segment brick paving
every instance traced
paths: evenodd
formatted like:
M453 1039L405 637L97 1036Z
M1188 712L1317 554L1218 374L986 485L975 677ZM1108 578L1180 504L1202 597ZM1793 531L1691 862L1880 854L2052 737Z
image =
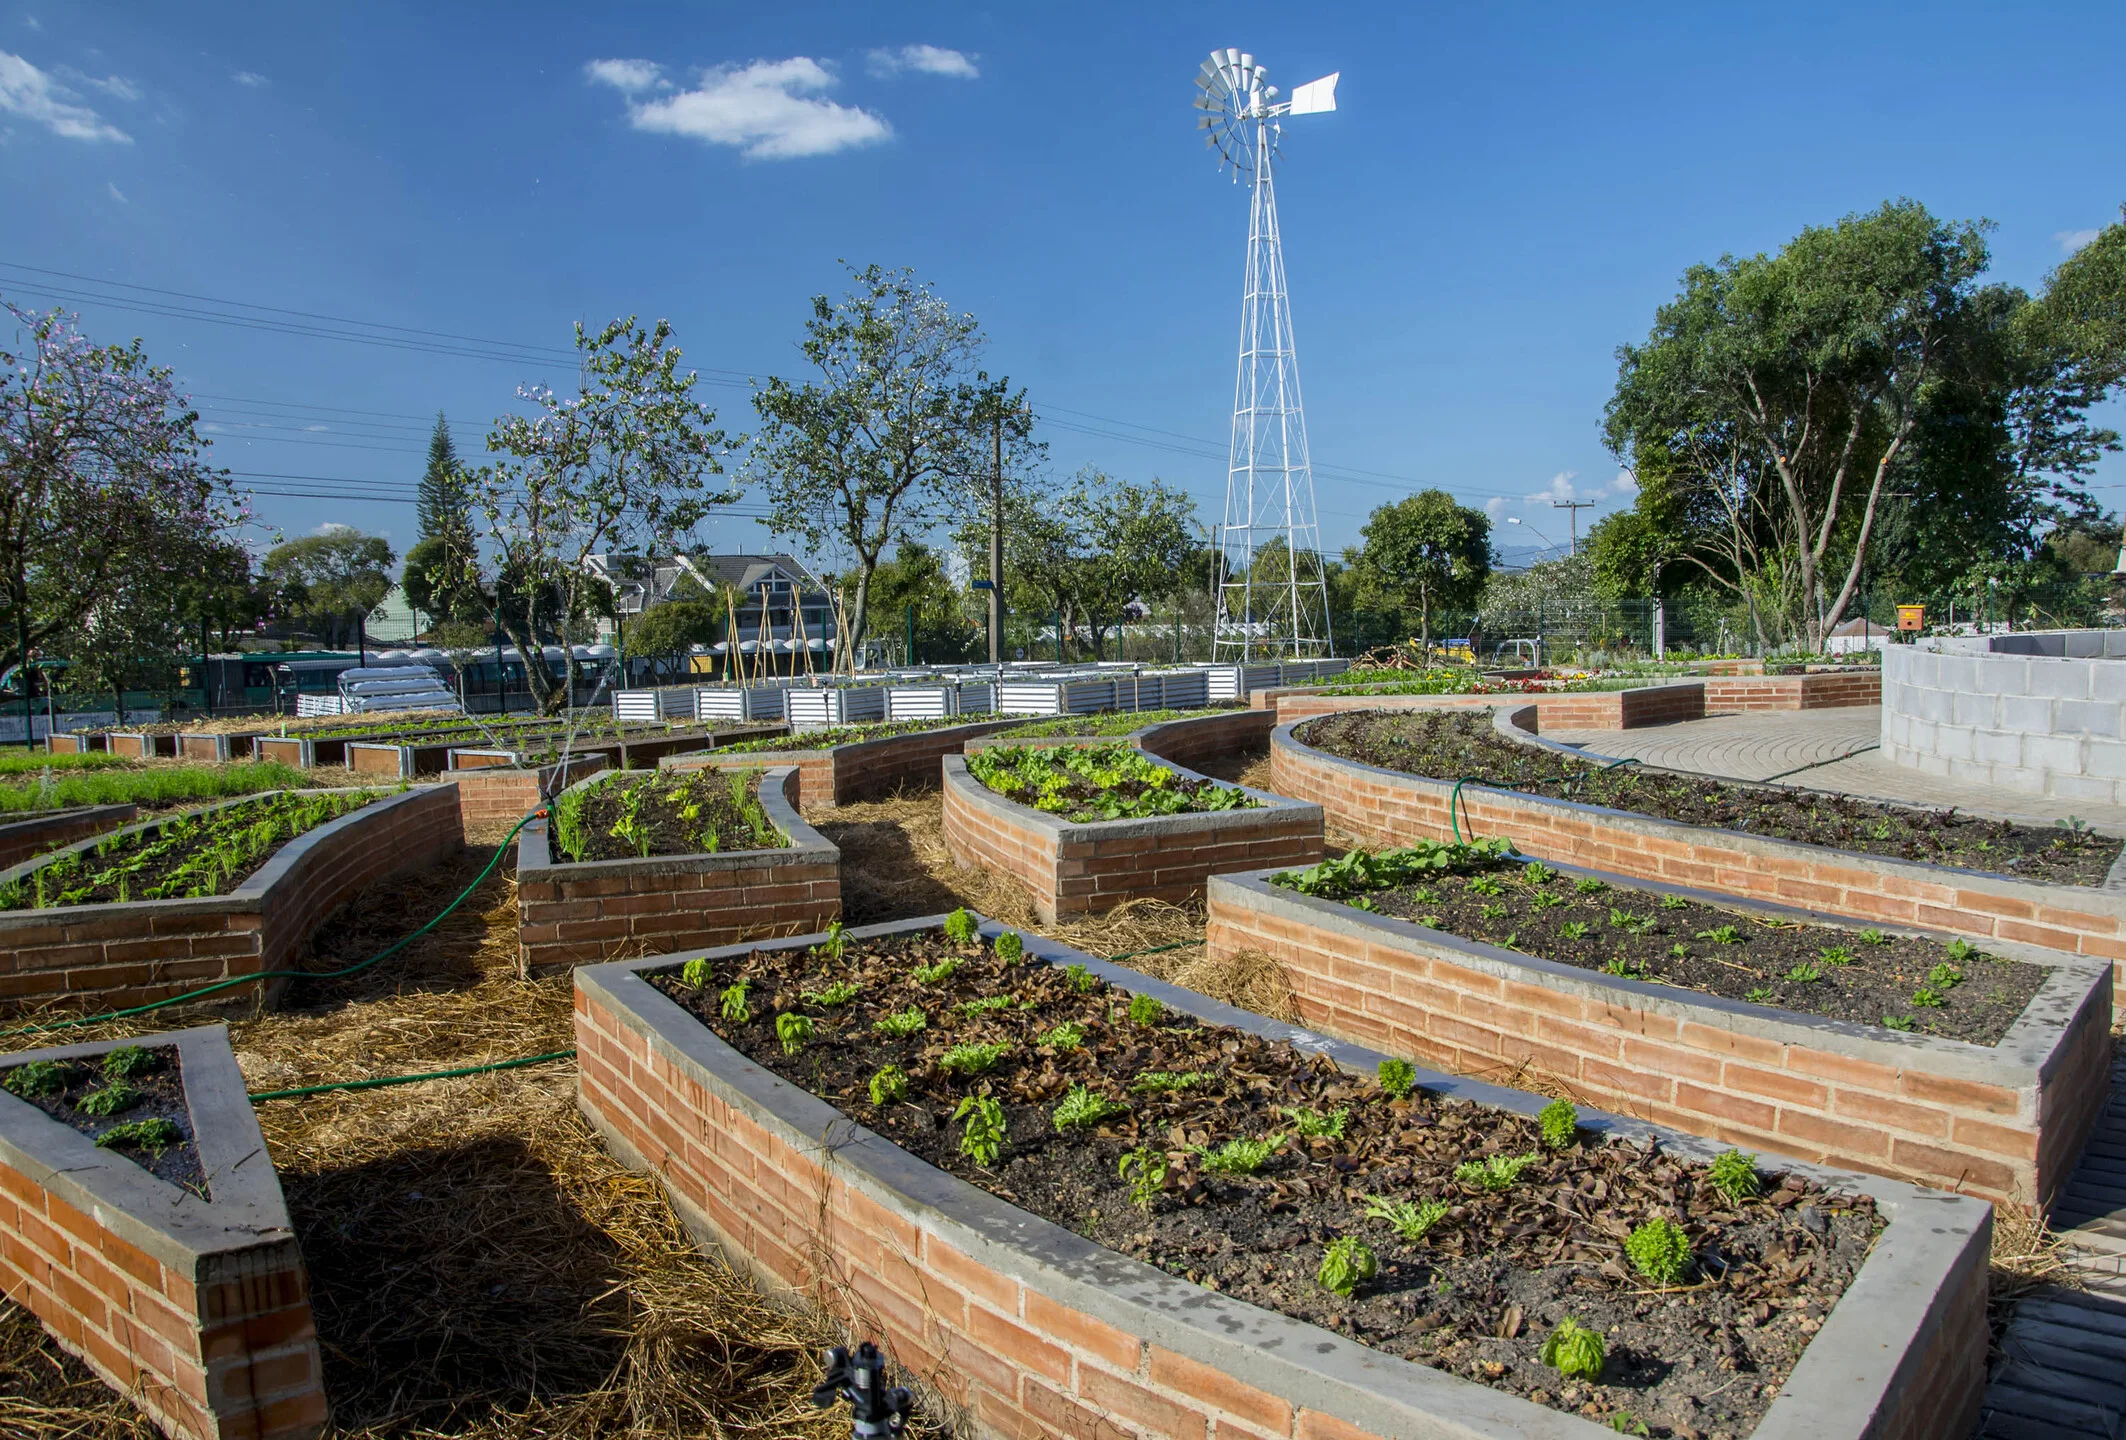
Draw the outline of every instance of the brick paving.
M1671 769L1749 780L1773 779L1837 792L1946 807L2048 826L2068 813L2098 825L2126 827L2126 806L2062 801L2003 788L1947 779L1893 764L1872 748L1880 739L1880 706L1729 715L1632 730L1547 730L1544 737L1611 758L1629 758Z

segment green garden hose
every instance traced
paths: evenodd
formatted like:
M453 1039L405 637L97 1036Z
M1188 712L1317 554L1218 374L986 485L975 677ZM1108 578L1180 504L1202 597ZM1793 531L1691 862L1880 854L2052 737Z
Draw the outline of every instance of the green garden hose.
M429 921L374 956L339 970L326 972L280 971L260 972L217 983L135 1007L0 1031L0 1039L82 1027L155 1011L237 987L273 979L327 980L347 977L368 969L400 951L452 914L493 872L519 830L545 812L537 809L519 820L497 847L495 854L471 884Z

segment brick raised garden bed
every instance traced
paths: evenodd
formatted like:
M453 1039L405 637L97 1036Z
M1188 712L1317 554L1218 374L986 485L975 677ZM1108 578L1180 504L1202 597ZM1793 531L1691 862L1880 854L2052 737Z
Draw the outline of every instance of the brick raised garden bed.
M0 870L4 870L42 852L117 828L137 818L138 806L130 803L82 807L0 823Z
M2101 958L2114 964L2114 1007L2126 1006L2126 891L2038 882L1678 823L1617 810L1468 784L1461 787L1457 809L1464 834L1506 835L1527 855L1615 874L1803 907L1844 918L1920 927ZM1389 846L1454 838L1448 812L1455 784L1341 759L1298 741L1287 723L1272 734L1272 772L1278 793L1322 804L1328 823L1371 844Z
M384 798L288 841L256 872L230 893L206 897L74 905L0 912L0 1004L11 1008L84 1001L98 1009L129 1007L226 979L292 968L320 923L364 887L391 874L432 865L463 846L457 788L423 787ZM240 987L221 998L248 1004L258 992ZM265 981L265 1004L274 1003L286 981ZM90 849L99 842L91 839L68 849Z
M7 1068L33 1061L98 1063L121 1044L174 1049L181 1068L184 1116L177 1122L206 1178L207 1198L162 1178L29 1101L0 1091L0 1288L109 1383L128 1395L168 1433L194 1440L303 1440L321 1433L327 1414L306 1274L271 1161L223 1027L216 1026L0 1056Z
M2108 1097L2112 1004L2106 964L2031 946L1993 942L1996 954L2046 969L2044 984L1999 1042L1990 1046L1809 1015L1556 962L1267 883L1270 872L1219 877L1209 886L1209 950L1213 959L1254 950L1281 964L1306 1024L1456 1073L1498 1076L1529 1066L1594 1104L1733 1143L2024 1205L2049 1205L2071 1172ZM1808 912L1645 883L1636 888L1790 922L1815 923Z
M1195 768L1205 762L1237 751L1264 747L1277 720L1269 710L1237 708L1219 713L1154 723L1118 736L1010 736L1001 732L969 740L962 749L967 753L998 746L1066 744L1089 746L1122 741L1185 768Z
M576 756L566 763L526 769L496 768L452 772L449 781L459 791L463 823L468 833L490 826L513 824L537 809L544 799L579 781L609 768L603 755Z
M1508 702L1536 707L1546 729L1627 729L1703 718L1708 711L1706 681L1688 680L1615 691L1545 693L1522 696L1492 694L1444 695L1366 695L1340 689L1258 691L1251 704L1274 712L1277 724L1357 710L1489 709Z
M840 918L839 851L797 815L798 770L788 765L765 773L758 794L769 819L791 842L786 848L582 862L572 862L551 852L548 820L535 821L518 834L518 898L520 917L520 962L529 973L667 950L815 931Z
M1708 714L1744 713L1872 706L1881 704L1881 671L1878 666L1848 670L1827 670L1795 675L1711 676L1705 680L1705 707Z
M659 762L664 768L703 768L752 769L765 764L797 766L801 774L801 807L807 809L884 797L905 789L926 789L939 784L941 760L948 755L958 755L967 740L1025 721L1023 717L1009 717L856 741L817 750L751 751L728 755L706 753L677 756Z
M1597 1437L1612 1427L1364 1346L1340 1334L1200 1287L1084 1238L925 1162L741 1054L644 978L691 955L580 969L575 976L580 1108L625 1164L658 1177L694 1235L775 1292L803 1292L862 1337L878 1339L914 1379L965 1408L971 1434L998 1437L1185 1437L1189 1440L1366 1440L1370 1437ZM1803 1352L1753 1433L1755 1440L1961 1436L1975 1422L1983 1379L1989 1206L1972 1198L1924 1193L1891 1181L1810 1170L1826 1185L1871 1196L1887 1223L1865 1263ZM1031 937L1029 955L1069 964L1191 1017L1316 1050L1353 1075L1372 1075L1383 1056L1250 1015ZM1541 1098L1420 1071L1423 1089L1498 1110L1535 1115ZM1702 1160L1717 1146L1583 1111L1580 1125L1601 1135L1657 1136L1664 1151ZM937 923L932 920L850 931L852 940ZM728 947L708 961L741 959L748 947Z
M1322 808L1253 790L1246 792L1263 803L1257 808L1078 823L1013 802L974 780L961 756L944 759L943 832L948 849L957 861L1006 873L1025 884L1043 921L1110 910L1131 899L1154 898L1181 905L1201 895L1207 876L1226 871L1313 864L1323 855Z

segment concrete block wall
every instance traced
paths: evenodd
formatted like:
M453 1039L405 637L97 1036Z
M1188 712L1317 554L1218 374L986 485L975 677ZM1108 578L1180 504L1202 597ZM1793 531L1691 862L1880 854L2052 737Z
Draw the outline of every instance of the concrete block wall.
M520 963L529 974L685 948L821 931L841 916L839 851L798 816L799 771L785 766L764 776L760 796L770 819L792 843L780 849L573 863L550 854L547 821L539 820L518 833L518 900L520 915Z
M911 1379L963 1409L967 1433L981 1440L1336 1440L1455 1435L1463 1440L1593 1440L1610 1429L1440 1370L1394 1359L1346 1337L1204 1290L1097 1245L938 1170L877 1136L848 1130L840 1111L750 1063L642 979L641 972L683 959L676 955L576 972L579 1108L625 1165L658 1177L692 1234L772 1293L804 1295L857 1334L876 1340ZM1889 1221L1861 1273L1796 1366L1752 1440L1917 1440L1965 1433L1975 1421L1984 1380L1986 1267L1992 1216L1985 1202L1838 1172L1816 1172L1827 1184L1872 1193ZM1307 1045L1353 1074L1373 1074L1380 1054L1282 1026L1028 935L1027 952L1052 964L1082 963L1096 975L1187 1014ZM1420 1086L1533 1116L1543 1098L1420 1071ZM1704 1160L1718 1148L1691 1137L1583 1111L1589 1130L1656 1136L1665 1150ZM850 932L855 939L897 928L878 925Z
M381 800L290 841L238 889L221 896L56 907L0 912L0 1006L29 1006L81 1000L99 1009L138 1005L222 980L292 967L319 923L369 884L396 873L433 864L461 848L463 835L455 787L413 789ZM264 998L275 1001L284 982L271 982ZM233 998L249 1003L253 992L237 991Z
M2070 1174L2109 1095L2111 989L2108 965L2029 947L2000 947L2011 958L2043 965L2052 973L2021 1019L1996 1047L1898 1035L1580 970L1299 895L1251 874L1211 881L1208 948L1214 958L1252 950L1282 964L1304 1024L1456 1074L1504 1076L1526 1065L1564 1085L1578 1101L1750 1149L1763 1149L2023 1206L2047 1206ZM1766 910L1788 920L1807 920L1801 912Z
M1884 656L1881 744L1886 758L1922 772L2049 797L2065 808L2077 802L2126 804L2126 631L2088 631L1929 640L1889 647Z
M1256 791L1247 792L1263 802L1258 808L1076 824L999 796L971 776L962 757L945 759L942 828L948 850L959 863L1006 873L1025 885L1043 922L1109 911L1132 899L1156 899L1183 906L1199 898L1210 875L1273 866L1308 867L1324 858L1322 807Z

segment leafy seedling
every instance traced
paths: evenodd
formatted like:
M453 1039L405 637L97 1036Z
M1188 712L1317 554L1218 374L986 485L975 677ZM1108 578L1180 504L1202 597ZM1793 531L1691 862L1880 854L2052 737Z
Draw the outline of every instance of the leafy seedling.
M1328 1113L1305 1107L1281 1107L1280 1112L1293 1122L1298 1134L1303 1137L1341 1139L1344 1135L1350 1111L1344 1107Z
M1495 877L1480 874L1470 878L1467 883L1467 888L1472 892L1489 897L1495 897L1504 894L1504 886Z
M1944 996L1936 990L1927 986L1921 986L1915 990L1908 1003L1915 1008L1936 1008L1943 1004Z
M1817 959L1823 964L1834 967L1842 967L1852 964L1855 958L1850 949L1840 946L1820 948Z
M1654 916L1641 916L1620 907L1611 907L1608 918L1611 927L1633 934L1647 933L1657 922Z
M1202 1168L1209 1173L1233 1175L1249 1175L1254 1173L1275 1154L1282 1144L1282 1135L1262 1139L1233 1138L1215 1147L1198 1147Z
M838 919L829 924L823 942L812 947L813 953L822 954L832 959L839 960L844 955L847 944L844 923Z
M1009 993L963 1002L953 1007L957 1013L967 1017L1002 1010L1015 1004L1015 998Z
M1130 1187L1130 1202L1148 1213L1164 1187L1168 1172L1168 1162L1165 1153L1151 1146L1142 1146L1123 1154L1118 1165L1118 1174Z
M1528 902L1531 909L1539 911L1566 905L1570 903L1565 897L1550 891L1538 891Z
M802 999L807 1003L817 1005L823 1008L833 1008L846 1004L861 993L862 985L854 981L840 981L829 985L820 990L803 992Z
M1665 1287L1680 1284L1690 1271L1692 1263L1692 1251L1688 1236L1679 1226L1664 1217L1655 1216L1633 1229L1626 1241L1626 1252L1637 1272L1654 1284Z
M942 983L962 968L963 961L957 958L948 958L929 965L913 967L910 973L915 982L926 986Z
M1016 932L1006 931L997 936L993 943L993 951L998 961L1007 965L1019 964L1024 955L1024 939Z
M1762 986L1755 986L1746 991L1744 999L1751 1003L1765 1004L1770 1002L1776 998L1776 993L1770 987Z
M1203 1072L1195 1071L1184 1072L1148 1071L1137 1076L1132 1082L1130 1088L1134 1092L1151 1094L1168 1093L1192 1088L1203 1081L1206 1077Z
M1683 943L1679 942L1672 945L1667 953L1672 958L1679 960L1689 959L1690 955L1689 947Z
M1707 1169L1707 1182L1732 1204L1738 1206L1762 1193L1763 1181L1756 1168L1756 1155L1731 1148L1715 1158Z
M997 1041L984 1043L963 1043L949 1048L937 1061L938 1067L946 1072L965 1076L986 1073L1012 1048L1009 1042Z
M957 908L943 921L943 933L951 943L962 946L972 944L978 936L979 924L974 915L964 908Z
M146 1150L156 1157L182 1142L183 1136L174 1122L159 1116L117 1124L97 1136L95 1144L104 1148L129 1145Z
M905 1099L908 1089L908 1076L899 1066L887 1065L877 1070L870 1079L868 1089L872 1104L882 1106Z
M1599 1332L1584 1326L1571 1317L1559 1323L1545 1340L1539 1353L1540 1361L1569 1377L1592 1381L1600 1375L1606 1358L1603 1338Z
M1342 1236L1328 1244L1317 1274L1317 1282L1331 1293L1348 1298L1364 1283L1374 1278L1378 1271L1378 1263L1372 1251L1357 1236Z
M1084 964L1073 963L1065 967L1065 975L1073 989L1079 993L1091 993L1100 982Z
M1662 909L1672 911L1687 908L1688 902L1677 896L1663 896L1659 903Z
M1540 1158L1539 1152L1530 1152L1519 1156L1493 1155L1479 1161L1468 1161L1457 1164L1454 1173L1456 1181L1493 1192L1505 1191L1515 1183L1522 1172Z
M1563 1149L1573 1144L1577 1134L1577 1109L1571 1102L1564 1099L1554 1099L1539 1112L1538 1121L1543 1142L1553 1149Z
M1416 1086L1417 1074L1415 1067L1409 1061L1398 1059L1388 1059L1380 1062L1377 1068L1377 1080L1381 1089L1393 1099L1406 1098Z
M1894 943L1892 937L1886 935L1878 929L1868 928L1859 931L1856 938L1862 943L1872 946L1887 946Z
M1914 1022L1910 1017L1886 1016L1883 1019L1882 1023L1885 1027L1895 1031L1908 1032L1914 1030Z
M927 1029L927 1016L919 1007L911 1006L902 1011L889 1013L875 1021L872 1028L878 1033L897 1038L904 1037Z
M1405 1200L1393 1200L1380 1196L1371 1196L1366 1199L1365 1214L1369 1219L1383 1220L1390 1224L1405 1242L1416 1243L1448 1213L1451 1207L1444 1201L1432 1200L1416 1203Z
M720 996L720 1012L723 1019L734 1024L748 1023L752 1017L749 1001L749 982L741 980L723 990Z
M1087 1128L1113 1116L1130 1113L1128 1105L1108 1098L1082 1084L1072 1086L1052 1112L1052 1123L1058 1132L1076 1128Z
M144 1094L136 1088L122 1082L115 1081L85 1096L78 1103L78 1108L90 1115L104 1117L118 1113L140 1102Z
M1569 921L1560 925L1559 932L1562 938L1575 941L1583 939L1590 933L1590 926L1587 922L1575 921Z
M1930 988L1945 993L1961 983L1964 978L1962 970L1952 964L1940 963L1931 968L1927 977L1927 983Z
M141 1046L122 1046L105 1054L101 1067L104 1075L111 1080L126 1080L140 1074L151 1072L161 1067L162 1059L154 1052Z
M1494 922L1506 918L1509 912L1505 905L1493 903L1480 907L1480 917L1487 922Z
M1791 968L1785 977L1788 981L1796 983L1812 983L1822 980L1822 971L1814 961L1803 961Z
M1084 1043L1085 1027L1078 1021L1065 1021L1058 1024L1037 1038L1037 1044L1061 1050L1077 1049Z
M1584 895L1591 895L1599 893L1607 889L1606 882L1592 877L1580 877L1574 881L1574 888L1577 893Z
M74 1076L75 1068L72 1064L60 1061L31 1061L9 1070L3 1083L8 1092L24 1098L57 1094L64 1090Z
M710 978L711 968L706 957L698 957L688 961L682 966L681 973L682 982L692 989L699 990L705 987Z
M1529 863L1522 868L1521 875L1526 883L1539 886L1546 885L1556 877L1557 871L1539 861Z
M1978 958L1983 958L1981 952L1967 941L1961 938L1951 940L1945 948L1948 958L1951 962L1959 965Z
M988 1096L967 1096L962 1099L954 1112L953 1120L965 1122L959 1151L985 1168L993 1165L1000 1154L1007 1136L1006 1120L1001 1105Z
M1141 1027L1153 1027L1161 1023L1166 1015L1166 1007L1155 997L1145 994L1132 995L1128 1009L1128 1018L1132 1023Z
M1724 945L1734 945L1744 943L1745 937L1734 924L1723 925L1699 932L1694 938Z
M1629 1411L1619 1411L1608 1417L1609 1428L1616 1433L1641 1437L1651 1436L1651 1431L1645 1422L1636 1418Z
M785 1055L798 1054L814 1035L815 1027L810 1017L796 1013L784 1013L777 1017L775 1027L777 1036Z

